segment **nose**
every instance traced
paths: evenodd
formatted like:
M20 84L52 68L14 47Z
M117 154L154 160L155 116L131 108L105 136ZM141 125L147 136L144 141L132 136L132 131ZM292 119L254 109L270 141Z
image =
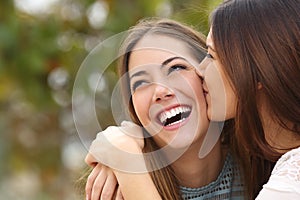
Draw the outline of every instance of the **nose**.
M209 59L205 57L196 68L196 72L200 77L204 79L205 73L205 71L208 65L209 61Z
M171 89L164 85L160 84L155 84L154 87L153 102L158 102L171 99L175 96L173 91Z

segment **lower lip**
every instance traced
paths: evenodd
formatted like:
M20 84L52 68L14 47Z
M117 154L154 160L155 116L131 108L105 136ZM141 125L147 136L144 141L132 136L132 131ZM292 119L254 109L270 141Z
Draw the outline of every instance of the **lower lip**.
M180 128L186 124L189 120L192 113L190 113L190 115L182 121L172 125L167 126L163 126L164 129L168 131L171 131L176 130Z

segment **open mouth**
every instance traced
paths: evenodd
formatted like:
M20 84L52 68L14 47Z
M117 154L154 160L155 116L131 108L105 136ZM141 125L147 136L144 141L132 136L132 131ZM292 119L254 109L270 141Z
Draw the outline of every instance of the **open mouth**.
M169 126L183 122L186 118L188 118L191 113L191 108L188 106L178 106L180 107L175 107L169 110L165 111L164 111L158 115L158 119L160 123L164 126Z

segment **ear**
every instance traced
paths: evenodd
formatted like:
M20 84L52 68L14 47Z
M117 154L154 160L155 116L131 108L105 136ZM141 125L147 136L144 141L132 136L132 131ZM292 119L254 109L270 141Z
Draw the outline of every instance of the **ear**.
M258 82L257 85L258 90L261 90L263 87L262 83L260 82Z

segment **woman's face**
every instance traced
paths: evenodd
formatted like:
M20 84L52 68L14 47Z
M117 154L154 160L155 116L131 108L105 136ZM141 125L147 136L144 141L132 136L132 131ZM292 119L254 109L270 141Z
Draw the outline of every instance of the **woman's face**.
M224 67L219 61L218 55L216 54L215 47L214 43L212 39L211 30L207 37L207 42L208 53L206 57L200 64L198 70L204 79L203 86L204 93L207 103L207 107L208 118L212 121L224 121L235 117L236 113L237 98L230 84L229 80L224 71Z
M195 67L199 61L192 56L185 43L179 40L170 37L158 35L145 36L135 47L131 54L129 62L129 74L133 105L136 113L140 121L147 131L152 135L159 146L169 145L174 148L181 148L186 147L200 138L205 135L209 123L206 112L206 104L202 88L202 81L196 73Z

